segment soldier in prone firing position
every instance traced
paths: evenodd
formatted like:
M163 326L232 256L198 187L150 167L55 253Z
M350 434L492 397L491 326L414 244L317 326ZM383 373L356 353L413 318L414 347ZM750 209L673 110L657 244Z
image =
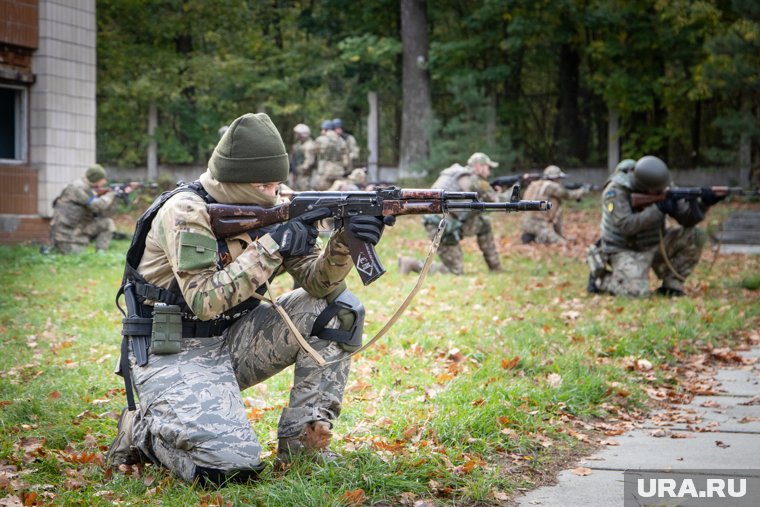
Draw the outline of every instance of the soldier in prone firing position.
M476 235L478 246L490 271L502 271L501 263L494 237L490 217L469 211L450 213L447 219L446 227L438 249L438 254L443 264L452 274L461 275L464 271L464 258L460 242L463 237ZM480 200L490 202L500 202L500 197L491 186L488 179L492 168L497 167L498 163L491 160L486 154L478 152L470 156L466 168L456 163L442 172L431 188L449 191L460 191L477 192ZM439 215L426 215L422 221L431 238L435 235L440 219Z
M104 251L108 249L116 228L110 216L114 211L116 199L120 193L127 194L139 185L137 183L124 186L118 193L107 185L106 172L98 163L88 168L84 176L67 185L59 196L53 201L54 213L51 223L50 237L53 248L61 253L81 253L94 239L96 251Z
M571 199L578 200L588 194L588 187L584 186L571 190L564 187L558 180L568 177L557 165L550 165L544 169L542 179L532 181L528 186L524 194L523 198L527 200L547 200L553 202L550 211L541 213L529 212L522 218L522 234L521 239L524 244L535 242L541 244L565 243L567 241L563 234L562 200Z
M601 240L589 247L587 259L590 269L588 291L592 293L600 292L635 297L647 297L650 293L648 272L651 267L662 282L656 293L668 296L684 296L684 282L697 264L707 237L706 233L695 226L703 219L708 208L723 198L716 196L695 199L674 199L670 197L642 208L635 208L632 199L633 193L660 194L668 186L670 179L668 167L662 160L654 156L646 156L639 159L629 171L616 171L602 192ZM666 227L666 219L669 215L680 225L676 227Z
M320 211L221 241L213 235L207 208L210 203L236 203L271 207L282 201L276 189L288 176L288 159L282 139L267 114L246 114L233 122L215 148L207 169L196 182L163 194L139 220L125 270L123 290L127 305L120 371L126 378L128 408L121 415L117 437L108 453L110 466L149 461L166 467L186 481L200 480L216 484L254 477L263 467L260 461L261 446L246 415L241 392L295 364L295 374L289 400L279 419L277 459L286 464L297 454L326 462L337 458L329 447L332 424L340 413L350 360L320 366L274 306L256 298L279 270L286 270L301 286L276 300L308 344L328 362L343 359L360 345L364 308L346 288L344 279L353 267L345 237L346 228L362 241L376 245L383 231L383 220L373 216L349 217L320 250L314 222L324 218ZM129 379L140 400L136 407L132 397ZM323 315L321 326L314 323Z

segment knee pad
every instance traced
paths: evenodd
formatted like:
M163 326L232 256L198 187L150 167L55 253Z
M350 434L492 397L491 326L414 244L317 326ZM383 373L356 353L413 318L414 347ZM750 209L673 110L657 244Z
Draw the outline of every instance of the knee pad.
M359 349L362 344L362 339L365 310L363 305L356 296L346 289L337 296L333 300L317 318L314 323L311 334L321 339L335 341L347 352L352 352ZM337 315L341 324L338 329L326 328L327 323Z

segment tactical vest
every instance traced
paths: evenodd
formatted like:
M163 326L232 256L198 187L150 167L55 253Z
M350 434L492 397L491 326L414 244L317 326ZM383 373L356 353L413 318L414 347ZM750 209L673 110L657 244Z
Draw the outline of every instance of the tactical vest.
M472 176L472 172L470 168L462 166L459 164L455 164L442 171L437 179L433 184L431 188L436 189L442 189L446 191L457 191L468 190L466 189L461 189L458 181L461 176Z
M144 252L147 235L158 212L169 199L180 192L192 192L199 196L208 204L217 202L206 191L198 180L161 194L137 221L134 235L126 256L126 262L121 286L117 295L117 301L124 292L125 287L129 282L133 285L141 310L146 313L152 310L145 305L146 300L156 301L170 305L180 306L184 315L183 335L190 337L216 336L235 321L259 304L259 299L250 298L229 310L213 321L197 321L180 291L176 278L169 288L163 288L150 283L137 271ZM227 250L226 243L219 239L218 244L222 254ZM256 291L263 295L266 291L266 286L262 285ZM150 315L139 315L146 318Z
M660 229L664 224L664 219L660 227L653 227L647 230L641 231L634 235L624 235L616 225L609 210L603 204L603 211L601 223L602 235L602 240L606 250L610 251L624 250L643 251L654 247L660 242ZM603 191L603 196L609 191L613 191L620 195L624 195L630 204L632 190L630 186L630 178L629 174L621 173L613 176L612 181Z

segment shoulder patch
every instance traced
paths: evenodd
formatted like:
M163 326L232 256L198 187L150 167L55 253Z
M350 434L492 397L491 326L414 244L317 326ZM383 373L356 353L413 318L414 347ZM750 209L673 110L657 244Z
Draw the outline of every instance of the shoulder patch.
M613 189L611 189L607 191L604 196L606 198L612 198L616 196L616 191Z
M614 209L614 205L613 202L608 202L606 206L608 212L612 213Z
M180 246L178 268L183 271L189 271L206 268L215 265L218 249L217 241L211 237L196 233L184 231L180 233Z

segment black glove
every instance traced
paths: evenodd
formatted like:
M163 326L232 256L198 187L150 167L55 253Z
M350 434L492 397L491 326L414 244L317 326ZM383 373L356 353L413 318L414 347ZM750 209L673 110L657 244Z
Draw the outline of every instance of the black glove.
M701 198L702 203L709 207L714 205L726 198L727 194L722 195L718 195L713 192L707 192Z
M326 218L330 213L328 209L324 208L320 208L300 216L285 223L278 225L269 233L273 240L277 242L279 246L279 252L284 257L296 257L305 255L311 252L314 247L319 233L313 223L319 220Z
M364 215L357 215L349 217L345 220L347 229L357 238L373 245L377 245L382 235L385 225L392 226L395 222L395 216L380 217Z
M668 215L673 216L677 212L678 206L678 201L667 196L663 201L656 203L657 206L662 213Z

